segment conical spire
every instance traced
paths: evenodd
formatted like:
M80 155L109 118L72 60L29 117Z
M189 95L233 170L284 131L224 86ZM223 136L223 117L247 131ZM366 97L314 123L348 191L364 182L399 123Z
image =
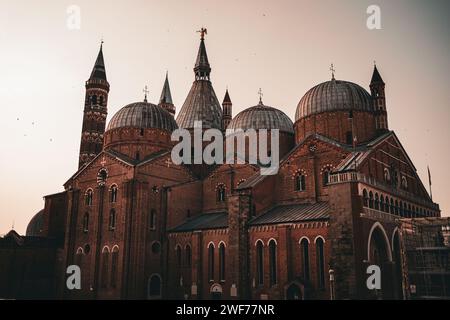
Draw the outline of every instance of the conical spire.
M371 84L380 83L384 84L384 82L377 68L376 64L374 64L374 69L373 74L371 80Z
M168 78L168 72L166 72L166 76L160 99L159 102L160 104L164 103L169 104L173 104Z
M106 75L105 67L102 49L103 41L101 43L100 50L97 57L95 64L90 76L90 79L96 79L107 80Z
M206 28L202 28L199 32L201 33L201 40L195 65L194 69L196 80L209 80L210 72L211 70L207 55L206 48L204 41L204 36L207 32Z
M223 104L227 103L231 103L231 101L228 90L227 88L226 91L223 101Z

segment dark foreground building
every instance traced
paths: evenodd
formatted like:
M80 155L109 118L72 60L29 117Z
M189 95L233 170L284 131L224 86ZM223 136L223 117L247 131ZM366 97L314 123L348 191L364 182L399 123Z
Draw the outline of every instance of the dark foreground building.
M439 206L432 201L417 174L415 167L394 132L389 130L384 81L375 66L370 84L370 93L355 83L334 78L313 87L299 101L294 122L279 109L265 105L262 101L232 117L232 104L228 90L221 106L210 81L211 69L202 37L194 69L194 82L175 121L175 111L167 77L158 104L146 100L124 106L106 123L109 90L102 49L87 83L78 170L64 185L64 192L45 197L45 208L30 223L26 238L12 232L0 241L2 265L10 266L0 274L10 279L5 290L12 297L40 296L44 297L96 299L156 299L165 298L188 299L330 299L367 298L402 299L410 296L399 217L440 217ZM263 176L256 164L176 165L171 162L171 133L178 127L193 130L195 120L202 120L204 130L211 128L222 130L229 128L280 130L280 167L277 175ZM66 290L65 269L73 263L81 267L81 290ZM382 289L368 290L366 268L374 264L380 266L382 273ZM41 267L48 272L34 274L21 267L25 263ZM41 260L32 260L37 249L45 251ZM49 285L43 289L30 283L42 283ZM16 277L29 279L20 283ZM29 257L28 262L22 262L24 255Z

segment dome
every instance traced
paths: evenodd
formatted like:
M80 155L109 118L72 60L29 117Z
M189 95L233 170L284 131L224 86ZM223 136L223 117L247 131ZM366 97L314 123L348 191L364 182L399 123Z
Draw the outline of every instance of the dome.
M244 110L235 116L232 120L228 126L228 129L237 129L239 128L245 130L251 128L256 130L261 129L278 129L282 132L290 133L293 134L294 132L293 128L293 124L290 118L282 111L272 107L260 104Z
M26 232L26 236L39 236L43 228L43 221L44 209L43 209L33 216L33 217L30 221L27 227Z
M178 128L176 121L167 111L156 105L146 102L137 102L128 105L119 110L111 119L106 130L110 130L125 127L152 128L157 128L171 132Z
M339 80L332 80L320 84L310 89L301 99L297 107L295 118L296 121L304 117L324 112L343 111L355 110L356 111L374 111L370 94L363 88L355 83Z

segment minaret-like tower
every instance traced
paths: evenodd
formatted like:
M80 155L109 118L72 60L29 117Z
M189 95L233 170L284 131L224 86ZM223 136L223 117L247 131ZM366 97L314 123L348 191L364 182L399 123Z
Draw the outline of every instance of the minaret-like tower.
M169 83L168 78L168 72L166 72L166 76L164 84L159 102L159 106L160 106L167 111L174 117L175 115L175 107L172 100L171 92Z
M105 131L105 127L107 114L107 103L110 86L107 80L102 49L102 43L94 67L89 78L85 84L86 91L84 112L81 139L79 159L79 168L80 168L89 162L102 151L103 145L103 136Z
M232 103L229 94L228 90L227 88L222 104L223 109L222 118L222 127L225 131L231 121L232 119Z
M376 129L379 134L388 130L388 123L386 106L385 91L385 84L378 70L376 65L374 65L374 69L370 85L371 94L375 112L375 119Z

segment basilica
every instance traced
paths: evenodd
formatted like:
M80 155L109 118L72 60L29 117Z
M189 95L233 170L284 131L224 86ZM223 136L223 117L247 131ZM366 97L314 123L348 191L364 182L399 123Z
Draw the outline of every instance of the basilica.
M194 67L192 87L178 113L172 99L169 79L166 75L160 99L155 104L145 99L125 105L107 122L109 85L101 46L93 69L86 84L78 170L65 182L63 192L45 196L44 208L33 217L24 237L12 231L2 240L12 246L23 247L22 256L14 261L26 265L31 258L38 271L8 263L0 273L10 272L3 292L63 299L405 299L409 297L408 270L399 219L415 217L440 217L439 206L433 202L417 174L413 163L395 133L389 127L384 81L376 65L370 80L370 92L353 82L331 78L300 94L294 120L275 106L264 105L263 100L233 116L231 96L227 89L221 104L214 90L203 31ZM264 176L257 164L174 164L171 159L172 133L177 128L193 130L195 121L202 121L202 129L232 129L279 130L278 146L280 161L278 174ZM81 289L69 290L66 285L66 268L75 264L81 269ZM375 289L366 287L367 267L377 265L381 271L381 287ZM4 245L0 244L4 260L9 257Z

